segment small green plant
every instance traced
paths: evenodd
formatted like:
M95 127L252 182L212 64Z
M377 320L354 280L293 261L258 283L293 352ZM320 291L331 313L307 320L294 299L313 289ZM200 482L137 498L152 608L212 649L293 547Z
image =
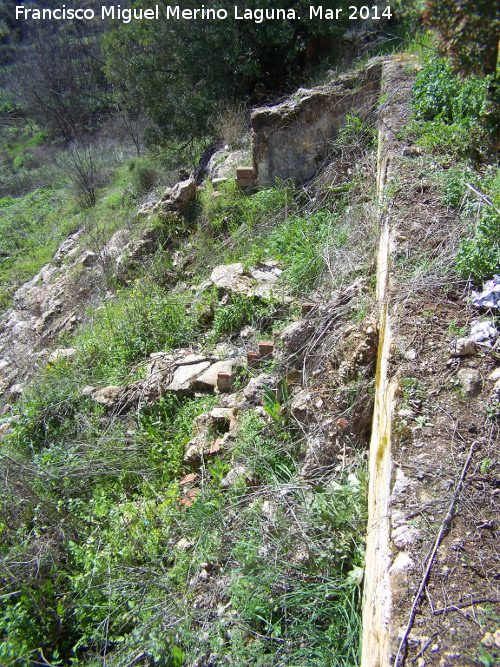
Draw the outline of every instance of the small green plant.
M151 191L158 183L160 174L159 169L155 163L151 159L145 158L136 158L129 163L129 166L132 173L132 185L137 195L142 195Z
M485 104L488 87L488 78L481 78L467 77L462 79L452 72L451 65L445 60L438 58L432 58L417 76L412 93L412 105L416 117L428 121L438 120L448 123L464 123L469 128L476 122Z
M480 468L481 474L485 474L490 468L492 463L491 459L487 458L481 462Z
M256 323L262 313L263 305L261 301L255 297L248 297L238 294L232 294L230 303L226 305L220 305L215 308L213 324L213 335L216 340L223 334L231 334L240 329L243 325Z
M496 400L494 400L489 404L485 406L485 407L487 414L489 420L493 420L497 418L500 414L500 401Z
M427 62L423 69L417 76L412 93L412 105L416 121L411 127L421 145L428 150L435 153L445 153L469 156L476 150L481 150L483 142L482 116L486 106L489 79L470 76L461 78L452 72L450 64L444 59L434 58Z
M443 189L443 202L448 206L452 208L458 208L460 205L464 196L466 176L463 170L459 169L452 169L447 172L444 178Z
M459 327L457 324L456 319L453 319L448 326L447 332L450 337L456 338L465 336L466 331L466 327Z
M488 210L483 213L480 220L469 236L462 240L457 256L456 264L460 276L464 278L471 278L479 283L490 278L500 271L500 214Z
M410 407L415 400L421 401L425 398L426 392L425 384L416 378L410 377L403 377L400 382L403 398L403 407Z
M424 415L418 415L415 417L416 427L418 429L422 429L426 427L432 427L433 425L428 419L428 417Z

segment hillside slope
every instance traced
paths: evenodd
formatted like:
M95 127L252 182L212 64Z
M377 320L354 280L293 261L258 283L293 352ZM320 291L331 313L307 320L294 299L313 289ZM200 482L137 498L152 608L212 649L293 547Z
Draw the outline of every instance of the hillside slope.
M457 151L460 132L449 123L412 118L411 92L435 74L408 55L376 59L363 68L317 89L302 89L284 103L253 112L253 166L233 164L227 150L216 154L212 168L228 163L227 177L209 173L201 187L190 177L145 202L123 228L92 236L78 230L60 246L49 265L18 290L2 330L1 517L3 586L1 659L7 664L162 665L400 665L406 663L450 665L494 664L498 657L498 556L495 546L498 505L498 335L494 311L471 306L468 274L486 278L491 268L473 274L469 248L482 224L495 228L497 169L466 160ZM487 333L481 340L471 326L478 319ZM234 181L234 166L246 167Z

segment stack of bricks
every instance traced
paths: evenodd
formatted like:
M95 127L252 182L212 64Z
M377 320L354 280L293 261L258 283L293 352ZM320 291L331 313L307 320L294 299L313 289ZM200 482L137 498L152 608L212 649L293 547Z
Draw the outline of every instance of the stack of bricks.
M253 167L249 166L243 167L237 167L236 172L236 184L238 187L243 189L253 187L254 183L254 172Z

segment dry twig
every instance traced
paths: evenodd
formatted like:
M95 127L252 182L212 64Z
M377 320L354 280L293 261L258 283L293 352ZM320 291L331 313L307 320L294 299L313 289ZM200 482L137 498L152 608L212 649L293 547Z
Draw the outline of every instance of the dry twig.
M461 476L446 515L444 518L430 554L425 571L418 590L414 598L410 613L410 617L398 650L394 664L394 667L398 667L399 664L404 665L407 656L403 656L401 664L400 660L402 653L406 646L409 634L413 625L416 609L426 585L437 550L441 543L444 533L448 528L453 517L453 511L460 492L468 468L473 455L476 442L472 442L468 457L463 467Z

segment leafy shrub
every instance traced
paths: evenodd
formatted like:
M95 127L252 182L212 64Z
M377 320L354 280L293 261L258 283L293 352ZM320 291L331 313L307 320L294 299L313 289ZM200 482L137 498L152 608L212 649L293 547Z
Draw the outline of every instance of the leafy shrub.
M452 72L449 62L442 59L434 59L429 61L417 76L412 93L412 104L416 120L412 127L416 133L419 143L428 150L435 153L446 153L468 156L479 150L484 150L484 146L493 135L489 129L486 115L489 78L480 78L472 76L461 78Z
M448 206L452 208L458 208L464 195L466 178L465 175L464 170L458 168L450 170L445 174L444 183L443 202Z
M296 447L293 439L294 433L290 430L281 427L277 422L273 422L271 426L266 426L254 412L247 412L242 418L239 436L234 456L245 463L257 476L260 480L271 482L277 479L286 482L292 477L295 470L292 454L296 454Z
M179 474L183 464L183 457L186 443L192 437L193 422L196 417L203 412L210 409L213 403L213 398L185 400L183 401L173 394L169 394L150 407L144 409L139 417L141 426L147 436L149 456L152 463L159 472L164 483L170 482Z
M208 227L212 233L217 233L231 231L235 231L240 226L244 224L251 224L253 209L251 201L235 184L234 180L218 185L218 191L222 194L214 198L213 193L213 187L207 182L204 189L201 194L201 215L202 225Z
M216 338L223 334L228 333L230 334L239 329L246 324L251 324L261 309L259 301L255 297L250 298L237 294L232 294L230 303L226 305L217 307L214 316L213 330Z
M473 125L479 117L485 105L488 88L488 79L471 77L461 78L452 72L451 65L444 59L433 59L428 62L417 76L412 93L412 105L417 118L429 121L439 119L446 123L464 122L468 126Z
M29 448L36 452L43 446L48 446L56 442L64 442L69 439L78 437L82 430L83 423L79 422L78 413L82 411L82 404L88 404L88 399L79 399L77 391L78 385L70 367L68 363L62 362L53 367L49 364L44 375L39 379L38 383L31 387L23 401L23 413L17 429L16 434L21 449Z
M471 278L478 282L489 279L495 274L500 272L500 214L487 210L482 216L472 234L462 241L457 257L457 267L460 274L463 278Z
M159 169L152 161L146 158L140 158L130 162L129 167L132 172L132 184L136 193L139 195L145 194L149 192L158 184L159 176Z
M213 335L214 339L218 339L222 334L231 334L239 329L247 323L262 331L268 329L279 317L283 315L283 310L280 304L272 298L268 299L263 299L256 297L247 297L243 295L236 294L232 294L229 303L224 305L219 305L215 308L213 326Z
M284 263L286 279L292 286L301 290L306 290L314 285L315 281L324 267L324 260L321 254L321 248L327 240L332 218L328 211L318 211L313 215L306 218L290 217L282 222L272 229L268 249L270 255Z

